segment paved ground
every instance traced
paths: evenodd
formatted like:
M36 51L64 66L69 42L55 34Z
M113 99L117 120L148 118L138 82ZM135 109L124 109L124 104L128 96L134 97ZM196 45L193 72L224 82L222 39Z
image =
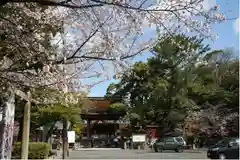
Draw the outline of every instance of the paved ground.
M151 151L127 150L90 150L86 151L80 150L82 151L72 151L71 150L69 159L206 159L206 152L204 151L197 151L187 150L182 153L177 153L170 151L165 151L162 153L155 153Z

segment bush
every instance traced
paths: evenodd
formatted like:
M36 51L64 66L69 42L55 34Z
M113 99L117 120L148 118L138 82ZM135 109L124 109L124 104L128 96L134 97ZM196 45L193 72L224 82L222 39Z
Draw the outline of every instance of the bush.
M49 157L51 153L51 148L50 144L43 142L29 142L29 146L28 159L45 159ZM13 148L12 154L12 158L16 159L20 159L21 157L21 142L17 142L17 144L16 142Z

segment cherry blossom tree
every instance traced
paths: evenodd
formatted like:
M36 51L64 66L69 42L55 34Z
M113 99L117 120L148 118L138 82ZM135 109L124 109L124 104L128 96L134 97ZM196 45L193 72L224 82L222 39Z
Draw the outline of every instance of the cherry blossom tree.
M149 35L149 30L158 30L160 36L173 35L177 33L194 34L200 37L209 38L213 38L216 36L211 31L211 25L227 19L222 14L218 13L219 6L214 6L206 8L205 1L201 0L190 1L186 0L175 1L171 0L157 1L136 1L132 0L126 1L94 1L70 1L63 3L54 2L53 6L65 6L56 9L56 14L62 16L65 32L63 37L60 33L54 37L53 44L62 44L61 41L64 38L66 42L64 46L65 50L65 55L57 55L57 62L68 64L75 75L76 79L95 76L99 78L108 79L112 78L112 75L117 74L130 65L132 58L138 55L146 53L154 44L157 34ZM59 50L63 50L63 45L56 45Z
M21 43L21 51L18 51L18 57L12 62L7 63L15 65L10 68L4 70L8 75L0 79L8 80L14 78L9 78L9 73L13 76L19 75L21 83L27 82L23 77L28 76L36 78L33 85L33 80L30 81L32 86L36 85L36 80L38 85L48 85L58 83L61 78L51 74L47 79L45 75L39 75L39 70L50 71L57 71L63 67L58 64L64 64L68 74L67 78L72 80L68 83L79 85L79 79L94 77L109 79L115 74L122 71L123 68L129 67L132 58L145 52L154 45L156 35L149 35L149 30L156 30L162 35L173 35L176 33L195 34L201 37L212 38L216 35L211 34L211 25L222 21L226 19L223 15L218 12L220 6L210 6L206 7L206 0L181 0L177 1L173 0L141 0L83 0L85 1L73 0L60 1L58 0L3 0L0 5L5 11L1 13L1 26L3 30L9 25L12 33L17 32L12 38L4 42L8 44L12 51L12 54L16 52L17 45L12 45ZM9 61L9 57L3 56L4 62ZM17 14L16 10L23 14ZM31 22L31 26L25 24ZM53 40L49 44L49 39ZM21 66L17 65L21 62ZM11 73L14 69L14 74Z
M27 89L39 86L39 84L43 85L46 83L41 79L52 79L53 75L49 75L49 72L45 73L46 64L49 64L49 60L54 51L51 46L49 35L57 32L58 28L58 23L51 24L46 22L54 21L53 17L42 16L41 13L48 11L41 8L34 8L34 5L26 4L8 4L1 6L0 13L0 79L0 100L2 112L0 121L1 125L0 149L1 153L0 155L1 159L9 159L11 156L13 135L15 107L14 96L19 90L25 91ZM23 98L28 101L31 101L25 97L23 92ZM55 71L50 73L56 73Z

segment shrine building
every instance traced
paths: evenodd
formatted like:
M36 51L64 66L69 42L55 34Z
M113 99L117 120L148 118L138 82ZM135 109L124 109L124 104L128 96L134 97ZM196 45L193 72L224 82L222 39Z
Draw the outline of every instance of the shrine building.
M87 145L88 143L88 147L106 147L105 143L111 136L115 136L119 129L124 128L128 125L123 122L119 121L121 117L122 117L127 113L117 111L110 108L110 106L112 102L103 97L89 97L90 102L91 100L91 105L88 110L84 113L81 114L81 117L84 122L84 131L82 139L83 142L84 140Z

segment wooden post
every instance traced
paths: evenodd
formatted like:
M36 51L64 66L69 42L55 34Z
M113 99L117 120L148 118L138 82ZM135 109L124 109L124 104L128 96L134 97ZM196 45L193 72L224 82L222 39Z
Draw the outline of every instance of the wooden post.
M91 121L89 120L87 120L87 133L88 145L92 147L91 136L90 129Z
M24 107L24 112L23 129L23 133L21 149L21 159L28 159L29 142L29 138L30 124L30 119L31 103L31 93L29 92L27 93L28 99L28 100L25 106Z

